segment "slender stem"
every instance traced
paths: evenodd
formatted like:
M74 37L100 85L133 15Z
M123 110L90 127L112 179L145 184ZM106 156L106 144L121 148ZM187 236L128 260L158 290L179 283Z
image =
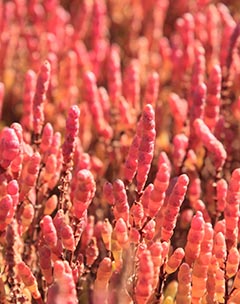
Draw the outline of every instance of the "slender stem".
M156 301L157 299L158 301L161 297L162 296L163 284L165 282L166 278L166 272L164 272L164 266L165 262L160 268L159 279L155 294Z
M227 304L228 302L229 297L228 292L228 281L226 277L225 280L225 290L224 303Z

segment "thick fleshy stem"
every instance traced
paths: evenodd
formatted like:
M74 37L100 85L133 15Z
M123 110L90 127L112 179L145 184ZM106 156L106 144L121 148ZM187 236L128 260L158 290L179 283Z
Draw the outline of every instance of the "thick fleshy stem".
M184 249L182 248L177 248L169 258L166 264L165 270L167 274L170 274L176 271L180 265L185 255Z
M53 282L52 265L51 256L51 252L50 248L46 245L42 245L44 246L40 246L38 251L39 257L39 263L41 271L44 277L44 278L49 285Z
M44 103L46 98L46 94L47 92L50 79L51 67L49 62L45 61L41 67L40 71L37 78L36 89L35 94L33 100L33 125L34 143L38 146L40 142L40 138L44 122Z
M240 169L235 169L232 174L229 184L226 200L227 201L225 210L224 211L224 217L226 221L226 233L225 238L226 236L227 247L229 251L231 247L235 247L237 243L238 233L238 224L240 211L239 210L240 200L239 196L240 186Z
M193 210L189 208L183 210L182 211L179 218L179 225L180 229L186 230L187 229L191 226L190 225L193 215Z
M45 215L41 221L40 224L43 236L43 238L46 244L51 248L52 248L56 247L58 239L57 236L57 232L52 219L51 216L47 215Z
M154 145L156 133L155 126L155 112L152 105L148 104L144 107L142 117L142 130L141 139L139 144L138 157L138 166L136 179L137 181L137 189L138 193L141 193L145 184L147 180L148 175L153 157L154 151Z
M221 219L223 220L218 220L218 223L217 221L214 227L215 234L217 234L219 232L223 233L224 236L226 232L226 223L225 219Z
M214 65L211 71L210 72L209 80L207 84L207 95L204 112L204 120L206 124L212 132L213 132L217 123L219 119L221 100L220 101L221 85L222 77L221 73L221 69L219 65Z
M183 62L183 68L184 70L188 69L189 71L192 67L194 62L194 34L195 24L193 15L189 12L187 12L180 18L181 22L181 36L183 44L185 49L182 60Z
M192 279L192 298L196 303L202 299L206 291L206 285L207 281L209 264L210 264L212 256L213 240L213 231L212 227L210 223L205 223L205 229L203 241L202 240L201 247L199 256L195 261L193 266Z
M27 145L25 145L25 143L23 139L23 131L22 127L18 122L17 124L16 122L11 124L10 128L14 130L18 138L19 142L19 150L20 148L19 154L15 157L11 163L10 167L12 174L15 178L18 178L21 174L22 169L23 165L24 153L25 153L27 149ZM31 150L31 149L32 148L28 149Z
M196 133L197 136L199 137L203 144L209 152L213 155L214 159L215 166L217 173L219 173L224 165L227 157L227 154L225 149L223 145L213 134L207 126L202 119L199 118L194 121L194 126Z
M21 120L21 125L23 126L24 134L27 130L27 132L32 131L33 123L33 100L36 84L36 75L34 71L30 70L28 70L25 77L25 87L23 99L23 116ZM25 135L25 139L27 139L26 134Z
M21 179L22 183L20 185L20 189L19 200L21 201L28 197L29 193L31 194L31 191L36 191L35 194L34 199L31 203L33 204L34 208L34 215L33 219L29 228L29 238L31 234L30 242L35 242L37 238L37 234L38 232L40 219L39 217L41 213L41 207L39 204L38 193L39 189L38 180L40 172L40 166L41 158L40 153L36 152L26 161L26 168L22 170ZM27 221L30 221L32 216L32 209L30 205L26 208L25 214L27 217ZM24 229L28 228L23 226Z
M117 272L120 272L123 266L123 250L119 244L117 240L116 234L114 233L112 233L111 248L112 255L114 260L114 265Z
M129 238L131 245L136 244L136 245L139 244L141 237L141 236L138 229L134 227L131 227L129 231Z
M66 131L65 140L62 147L63 161L63 167L61 176L59 189L60 191L59 204L59 208L62 209L67 209L67 195L71 178L71 175L73 163L73 154L75 146L76 139L78 135L79 129L79 122L80 110L78 106L75 105L70 108L68 115L68 118L66 124Z
M97 85L97 81L95 76L93 72L87 71L84 75L85 94L85 98L87 102L89 109L93 119L93 123L95 126L96 130L99 135L104 137L107 140L111 139L113 134L113 131L111 127L105 119L104 116L103 110L99 100L99 95Z
M213 252L220 267L223 268L227 257L227 253L226 246L225 237L223 233L221 232L217 232L214 237Z
M52 143L53 137L53 131L54 133L53 126L50 124L52 123L48 123L43 127L42 138L40 145L40 151L43 155L48 152Z
M190 137L189 141L190 143L190 147L193 149L198 145L199 141L198 137L196 135L196 129L194 128L194 124L195 120L199 118L203 120L204 116L204 111L206 99L206 92L207 88L204 82L196 85L197 86L192 89L192 101L191 99L192 105L193 106L189 107L190 133Z
M113 209L114 216L117 221L120 218L122 218L128 226L129 222L129 207L127 195L125 187L123 182L119 179L118 179L113 182L113 191L115 199L115 203Z
M106 200L109 205L114 205L115 200L113 192L113 187L112 183L111 183L107 181L106 181L103 186L103 196L105 200Z
M112 226L107 218L106 218L103 223L102 225L101 232L101 236L107 251L108 251L109 255L110 254L111 248L111 238L113 230Z
M110 258L106 257L100 262L97 272L97 276L95 281L94 284L93 303L95 304L99 303L106 304L108 303L108 293L109 281L111 277L112 273L112 262Z
M56 155L52 154L47 157L44 170L43 178L43 182L48 185L48 189L53 189L56 184L56 175L58 163L57 164L57 159Z
M152 72L148 77L146 86L145 93L143 101L143 107L147 104L152 104L154 108L155 106L157 101L159 89L159 74L156 72Z
M215 300L216 295L215 291L216 285L216 270L219 266L216 259L214 255L212 255L211 263L209 264L207 281L206 284L207 293L206 296L206 300L210 302Z
M112 104L114 105L118 104L120 96L122 95L122 83L121 68L120 55L120 51L117 45L112 45L109 51L108 73L108 80L109 96Z
M130 210L130 216L131 214L130 222L132 219L132 223L131 226L136 227L138 230L142 225L142 221L144 218L144 212L143 205L141 203L137 202L135 202L132 206Z
M153 22L152 35L151 48L153 51L156 45L159 41L163 35L163 29L165 20L168 10L170 2L169 0L157 0L159 1L155 1L154 6L157 9L154 9L153 14Z
M83 69L90 68L88 69L92 68L92 65L90 61L90 55L87 50L85 45L84 42L79 40L80 41L75 41L74 47L73 48L77 55L78 62L78 66L81 68L85 68ZM85 1L86 3L86 0Z
M208 30L207 32L208 34L208 41L209 51L208 49L209 65L211 66L219 60L219 51L221 47L220 44L221 38L221 31L219 31L220 18L219 13L216 6L214 5L210 5L206 7L206 19L207 23L206 26Z
M125 179L127 183L131 183L137 171L138 163L138 156L137 158L140 143L141 139L142 127L142 121L141 118L137 125L137 128L136 133L134 136L127 155L125 163L123 172L124 176L124 181Z
M188 233L186 246L185 247L185 259L187 263L191 266L192 264L199 255L200 253L200 249L201 245L204 235L204 227L205 223L201 212L197 211L196 215L194 216L192 220L190 229Z
M197 199L194 205L194 209L197 211L201 211L203 215L204 220L205 222L209 222L210 224L211 220L211 219L208 211L206 207L206 205L202 200L198 199L198 201Z
M71 50L66 54L61 62L60 66L59 79L60 80L59 87L59 94L61 95L61 99L64 101L61 105L62 110L66 109L67 106L75 104L77 101L78 92L77 81L77 56L75 51Z
M187 190L187 186L189 182L189 177L185 174L183 174L179 176L170 196L168 199L166 208L164 213L161 234L161 239L165 241L169 241L173 234L173 231L175 227L178 214L179 214L180 207L183 202Z
M21 206L22 211L21 214L20 218L21 222L21 233L25 233L29 228L34 218L35 212L33 205L29 202L27 202Z
M26 169L22 171L21 182L20 190L20 194L19 198L21 202L26 196L27 196L31 189L32 189L36 186L37 180L39 174L41 158L40 154L37 152L35 152L28 160L26 163Z
M94 230L95 220L94 216L88 216L86 221L84 230L81 237L81 252L85 253L86 248L89 244L91 240L94 236ZM100 235L100 232L99 233ZM99 237L100 239L100 236Z
M153 285L152 287L154 275L154 263L153 265L151 254L149 250L144 250L140 256L139 259L139 265L137 271L137 281L135 289L135 296L136 302L137 304L141 304L146 303L151 294L153 290Z
M17 258L18 258L17 245L17 241L19 236L17 232L17 223L14 219L11 224L7 226L6 233L6 240L5 257L7 269L7 281L9 285L10 291L10 295L12 299L16 299L20 298L20 291L19 284L17 280L16 271L16 267L15 269ZM0 294L0 301L3 300Z
M146 241L151 241L153 238L155 234L156 230L156 223L154 219L151 219L145 223L144 224L139 232L143 233L142 234L142 236L145 240Z
M2 118L2 111L3 107L4 95L5 92L4 85L1 81L0 84L0 121Z
M74 279L73 276L72 270L69 265L67 261L63 261L59 260L54 262L54 268L53 274L54 278L54 283L48 288L47 304L56 303L62 303L66 301L67 298L67 304L75 304L78 302L77 297Z
M147 220L148 222L149 217L148 208L150 200L151 194L154 188L154 186L151 182L150 184L146 186L146 187L143 191L142 195L140 199L140 203L142 204L144 212L144 219L142 220Z
M73 19L72 23L73 22L75 33L74 32L75 37L74 41L83 41L84 37L85 38L89 25L89 21L91 14L93 3L86 0L85 0L81 2L81 6L77 7L77 9L74 13L72 17Z
M171 112L174 122L174 128L175 132L179 132L179 131L183 130L184 127L186 123L188 111L188 104L186 99L180 98L180 96L175 93L171 93L169 96L169 104Z
M43 213L45 215L51 215L54 211L56 208L58 203L58 199L57 195L53 195L49 197L45 203L45 205Z
M224 301L226 288L225 284L224 271L224 270L220 268L216 269L216 274L215 281L216 285L215 289L216 293L216 299L218 302L219 303L225 303L225 299Z
M76 249L74 235L73 230L71 226L67 224L66 224L62 226L61 231L61 237L62 243L65 249L66 249L72 252Z
M111 117L111 105L110 98L108 92L105 87L102 86L98 88L99 103L100 103L103 113L104 117L107 122L109 122Z
M20 143L18 137L16 133L12 128L6 127L4 128L3 128L0 134L0 166L5 170L7 169L15 158L17 158L20 153Z
M176 173L178 174L181 169L182 166L185 158L186 158L186 156L188 145L189 140L187 136L185 134L181 133L180 134L176 134L173 139L173 162L175 169Z
M236 247L232 247L229 252L228 255L226 263L226 275L227 279L229 279L236 275L238 270L240 258L238 250Z
M191 84L191 95L193 95L193 92L195 88L204 83L205 74L206 66L205 50L201 43L199 41L195 43L195 61L193 66L193 70ZM191 108L193 106L192 101L190 98L189 103L189 108Z
M14 179L10 181L7 186L7 193L11 196L13 204L12 203L12 208L10 213L9 213L7 217L10 219L12 219L16 211L17 206L19 203L19 185L17 180Z
M148 204L148 216L152 218L153 217L155 216L162 206L166 195L166 191L169 185L170 173L168 165L166 163L162 163L159 167L158 170L150 196Z
M117 112L115 122L116 123L118 122L120 127L125 125L125 126L127 129L132 127L136 122L136 116L133 109L132 110L131 106L126 99L122 96L120 96L119 101L119 106L118 104L119 110L119 117L117 117Z
M225 207L226 207L226 203L227 193L228 185L225 179L220 179L219 181L218 179L216 186L217 204L216 209L219 214L224 211Z
M190 126L192 127L193 124L196 118L197 119L198 118L203 119L206 99L207 85L206 87L205 83L200 83L193 88L192 97L192 106L190 109Z
M38 303L43 304L43 301L40 293L38 288L37 281L29 267L22 261L17 264L17 270L18 274L25 285L31 293L33 297L36 301Z
M71 195L73 205L71 210L73 215L79 220L83 217L85 212L87 212L87 209L91 202L95 194L96 188L96 186L94 178L91 172L91 171L84 169L78 171L76 175L76 179L75 183L72 184Z
M176 298L176 303L181 304L191 304L191 270L190 266L186 263L184 263L180 266L178 274L178 290Z
M116 223L115 227L114 228L114 232L116 236L117 241L121 248L123 249L127 249L129 246L129 241L128 230L127 226L125 222L122 218L119 218Z
M123 84L124 94L123 94L128 102L134 109L138 110L140 97L140 75L139 66L139 62L137 59L133 59L127 67L124 74Z
M74 105L69 109L66 125L66 131L65 140L63 144L62 149L63 159L66 166L69 164L72 159L72 154L74 151L74 146L79 130L79 122L80 110L78 106Z
M61 237L61 230L62 226L64 226L66 222L66 218L64 213L62 209L58 209L53 219L53 223L56 229L57 234L57 238L60 239Z
M190 181L188 189L188 196L190 203L191 207L193 207L196 211L196 205L195 207L197 200L199 200L200 199L202 191L201 186L201 180L197 174L196 172L195 172L190 175Z
M92 33L91 37L92 37L91 41L93 50L94 50L92 54L92 62L93 66L92 68L97 78L101 76L100 69L103 62L106 56L107 49L108 45L107 36L108 32L107 21L108 21L107 16L107 9L105 1L101 0L99 1L94 1L93 5L92 16Z
M172 166L168 156L165 152L161 151L163 152L160 152L158 159L158 163L157 165L159 169L160 167L164 162L168 167L170 174L172 170Z
M222 68L226 65L230 44L231 46L231 38L233 33L236 26L236 22L235 21L231 15L229 9L226 5L222 3L218 3L217 6L218 11L223 25L222 30L222 36L225 39L221 39L220 54L220 62ZM223 47L227 45L228 47Z
M154 267L154 271L153 286L156 286L158 279L160 268L162 265L164 261L164 260L162 256L163 249L162 247L162 243L158 241L156 242L154 242L149 248L149 250L151 254Z
M13 217L13 215L12 211L11 211L13 207L13 201L10 195L6 194L8 195L3 196L0 201L0 207L1 205L0 214L0 232L4 231L9 223L8 221L12 219L7 218L9 217L7 216L11 213Z

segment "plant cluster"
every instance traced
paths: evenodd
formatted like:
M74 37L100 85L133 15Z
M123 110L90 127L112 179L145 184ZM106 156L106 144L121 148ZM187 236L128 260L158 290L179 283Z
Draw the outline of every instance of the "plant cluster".
M240 304L240 298L240 104L240 33L238 1L228 1L228 6L219 1L201 0L150 0L146 1L82 0L65 1L55 0L0 0L0 264L0 304L23 303L71 304L75 303L166 304Z

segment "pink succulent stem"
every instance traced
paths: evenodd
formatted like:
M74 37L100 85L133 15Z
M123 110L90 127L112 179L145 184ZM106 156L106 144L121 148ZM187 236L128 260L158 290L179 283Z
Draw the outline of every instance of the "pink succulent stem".
M141 138L139 145L138 156L138 166L136 179L137 181L137 189L138 193L141 193L146 182L148 173L149 173L150 168L153 157L154 151L154 143L156 134L155 125L155 113L153 108L151 104L147 104L143 110L141 127L142 131Z
M44 104L46 99L46 95L48 88L50 78L51 68L49 61L45 61L41 67L40 71L37 78L36 89L35 94L33 98L33 130L35 138L36 143L38 143L42 130L44 122Z

